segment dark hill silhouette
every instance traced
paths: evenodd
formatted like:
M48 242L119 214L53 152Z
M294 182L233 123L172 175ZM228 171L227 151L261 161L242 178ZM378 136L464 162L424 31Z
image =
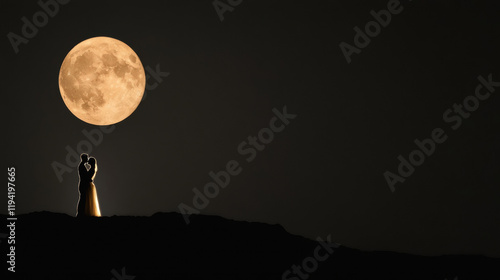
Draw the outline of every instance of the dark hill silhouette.
M192 215L190 225L185 224L180 213L156 213L150 217L132 216L93 217L80 220L65 214L46 212L35 212L18 216L16 225L16 273L8 273L16 279L63 279L67 280L94 279L138 279L283 279L283 273L294 265L302 265L305 258L314 256L314 252L319 242L287 233L282 226L230 220L216 216ZM429 257L379 251L367 252L340 246L324 261L320 261L316 270L302 278L290 272L285 279L297 280L302 279L423 279L428 280L459 279L500 279L500 259L477 256L451 256ZM7 248L3 238L1 245L4 259ZM117 277L116 273L121 276L123 266L129 278ZM6 221L6 215L1 215L2 220Z

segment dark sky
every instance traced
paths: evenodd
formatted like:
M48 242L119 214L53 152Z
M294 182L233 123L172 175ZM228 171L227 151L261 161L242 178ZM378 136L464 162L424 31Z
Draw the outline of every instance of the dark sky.
M200 213L241 220L282 224L289 232L311 238L331 236L334 242L361 249L390 250L423 254L467 253L500 256L500 130L500 86L464 119L457 129L453 129L458 113L450 112L455 121L444 121L442 114L474 93L480 75L500 82L500 6L497 1L401 1L402 12L392 15L391 22L347 63L339 45L342 41L354 46L354 27L364 28L373 18L369 11L387 9L387 1L243 1L221 21L211 1L73 1L61 6L59 12L15 53L6 34L10 32L22 35L22 17L32 18L42 8L34 1L1 1L4 116L5 166L15 166L17 183L16 196L17 214L46 210L74 215L78 198L76 171L64 173L60 182L52 166L55 161L66 165L67 146L74 150L86 138L81 131L99 128L75 118L64 104L59 92L58 75L63 58L76 44L91 37L108 36L125 42L137 53L144 65L170 73L142 102L132 115L115 126L89 154L97 158L99 169L95 182L103 215L150 215L159 211L178 211L180 202L193 207L193 188L201 189L211 180L209 172L223 170L229 160L236 160L243 169ZM394 193L389 187L383 172L398 172L399 154L406 158L416 147L414 140L428 138L435 128L442 128L448 138L402 183L396 183ZM250 163L237 150L239 144L268 126L275 108L281 111L285 107L296 116ZM7 197L1 196L2 214L6 213Z

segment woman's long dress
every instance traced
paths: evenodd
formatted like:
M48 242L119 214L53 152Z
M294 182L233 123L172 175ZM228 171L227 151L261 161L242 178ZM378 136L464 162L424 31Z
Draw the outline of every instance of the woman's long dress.
M84 212L85 216L93 216L100 217L101 215L95 184L91 181L88 187L87 196L87 197L85 205L85 210ZM92 181L95 177L96 173L92 168L89 171L93 172Z

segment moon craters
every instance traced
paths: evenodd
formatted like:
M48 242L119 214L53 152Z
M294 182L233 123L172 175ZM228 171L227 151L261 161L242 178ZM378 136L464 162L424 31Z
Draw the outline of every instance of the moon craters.
M106 37L96 37L84 41L74 47L68 54L62 64L59 76L59 86L64 103L75 116L86 122L97 125L107 125L116 123L128 117L136 108L140 102L145 88L145 76L144 69L137 55L130 47L118 40Z

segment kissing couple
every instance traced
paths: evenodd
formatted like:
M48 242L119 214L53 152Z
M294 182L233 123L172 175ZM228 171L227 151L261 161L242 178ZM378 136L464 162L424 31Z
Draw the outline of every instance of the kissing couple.
M89 154L82 153L80 157L81 157L81 161L78 166L79 182L78 188L79 192L79 198L76 217L91 216L99 217L101 216L97 194L95 184L93 183L96 173L98 169L96 160L93 156L89 158Z

